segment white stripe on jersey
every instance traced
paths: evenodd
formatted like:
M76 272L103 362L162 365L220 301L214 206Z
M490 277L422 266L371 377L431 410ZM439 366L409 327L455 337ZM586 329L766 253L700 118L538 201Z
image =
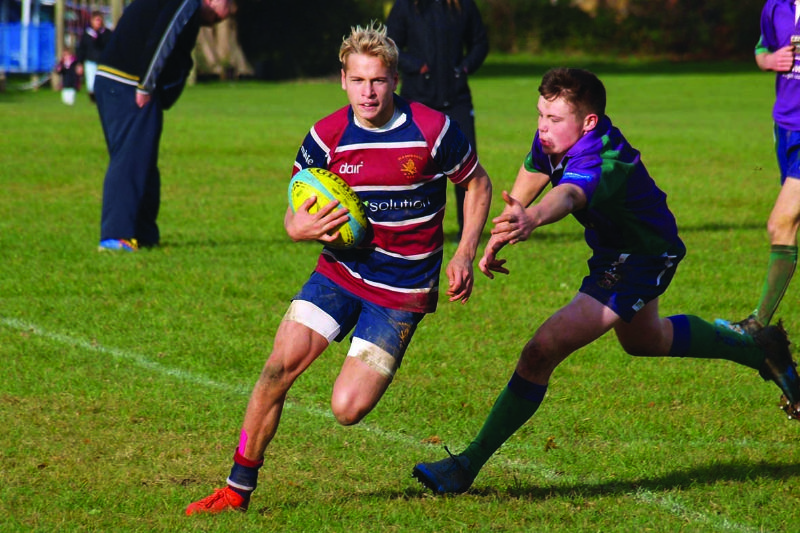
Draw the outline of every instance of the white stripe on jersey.
M428 144L424 141L409 141L405 142L393 142L379 143L377 142L361 143L342 145L337 146L335 153L341 153L356 150L403 148L426 148Z
M458 182L453 182L455 183L459 183L463 182L466 178L472 175L477 167L478 162L477 157L472 169L465 175L464 179ZM463 163L464 159L462 159L462 160L452 172L456 172L456 170L460 169ZM471 154L471 149L470 152Z
M431 152L432 158L436 156L438 149L441 144L442 140L449 129L450 125L450 121L449 116L445 115L446 120L444 125L440 133L432 147Z
M382 254L397 258L405 259L410 260L420 260L425 259L442 251L444 246L442 246L430 252L413 255L403 255L391 252L388 251L379 247L375 247L374 250Z
M375 185L353 186L351 187L355 192L380 191L403 191L414 190L418 188L434 182L444 177L444 174L437 174L432 179L407 185Z
M311 127L310 133L312 137L320 148L322 148L326 155L326 161L330 163L330 147L327 146L319 136L316 131L314 126Z
M429 288L406 289L375 282L365 279L357 273L348 268L346 264L337 261L338 265L346 269L352 277L360 280L367 285L394 292L409 294L425 294L434 291L438 292L438 288ZM332 255L330 251L323 249L322 254Z
M368 217L369 221L373 224L377 226L392 227L400 227L410 225L418 224L423 222L427 222L439 214L444 208L444 206L436 212L430 215L413 219L406 219L401 221L387 222L377 222L372 219Z

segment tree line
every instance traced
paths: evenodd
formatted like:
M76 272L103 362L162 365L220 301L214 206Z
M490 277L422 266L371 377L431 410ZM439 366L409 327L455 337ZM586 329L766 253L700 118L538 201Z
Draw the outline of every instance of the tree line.
M476 0L489 31L491 51L504 53L585 52L618 56L654 56L675 60L698 59L742 59L751 57L759 35L759 18L763 0L705 0L701 3L694 0ZM353 24L367 24L371 19L384 20L392 4L390 0L239 0L236 18L239 42L257 77L264 79L283 79L324 76L337 73L339 67L336 55L342 38Z

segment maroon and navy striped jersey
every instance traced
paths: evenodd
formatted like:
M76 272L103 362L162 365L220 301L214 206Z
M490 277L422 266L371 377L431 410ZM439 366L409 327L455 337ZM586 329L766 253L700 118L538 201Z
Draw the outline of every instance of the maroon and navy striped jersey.
M443 222L445 210L447 180L460 184L469 178L478 164L477 156L460 129L443 114L417 103L409 103L395 94L396 115L391 129L367 130L355 124L352 110L349 105L320 120L311 128L298 152L292 174L309 167L326 168L343 178L364 202L370 226L367 237L357 248L346 250L324 247L315 270L356 295L380 306L414 312L433 312L437 306L439 278L443 255Z

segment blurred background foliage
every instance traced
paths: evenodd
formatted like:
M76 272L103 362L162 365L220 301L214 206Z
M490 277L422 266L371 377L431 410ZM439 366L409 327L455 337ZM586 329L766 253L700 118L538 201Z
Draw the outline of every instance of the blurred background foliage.
M701 3L694 0L476 0L489 31L491 51L495 53L524 53L533 54L550 52L631 57L654 57L670 60L745 59L751 57L759 35L759 18L763 0L705 0ZM335 75L339 67L337 53L342 38L353 24L365 25L372 19L383 21L393 2L388 0L238 0L237 26L239 43L257 78L274 80Z

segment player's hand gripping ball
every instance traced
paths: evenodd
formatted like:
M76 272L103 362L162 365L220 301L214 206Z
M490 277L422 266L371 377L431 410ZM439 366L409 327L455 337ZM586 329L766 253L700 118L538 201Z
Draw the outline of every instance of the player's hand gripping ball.
M356 194L343 179L328 170L319 168L306 168L295 174L290 182L288 191L289 203L293 213L311 196L316 196L317 200L309 209L309 213L313 214L332 200L338 200L341 206L349 210L347 222L332 230L331 235L339 230L339 237L335 240L324 244L330 247L347 249L355 247L361 242L367 233L368 221L363 203Z

